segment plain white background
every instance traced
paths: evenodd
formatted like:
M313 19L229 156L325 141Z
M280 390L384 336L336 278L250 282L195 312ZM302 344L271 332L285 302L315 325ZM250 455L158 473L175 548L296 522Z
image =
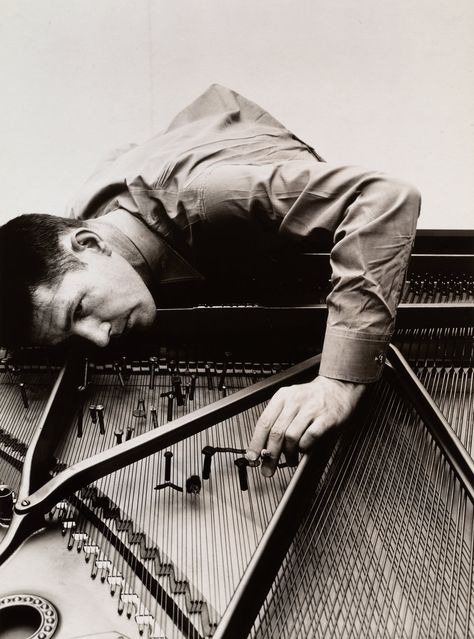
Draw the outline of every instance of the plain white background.
M167 125L172 116L213 82L223 83L261 104L332 163L351 163L382 170L414 182L424 195L420 228L474 228L474 37L474 2L467 0L228 0L0 0L0 145L0 223L20 213L38 211L59 214L107 151L127 141L142 141Z

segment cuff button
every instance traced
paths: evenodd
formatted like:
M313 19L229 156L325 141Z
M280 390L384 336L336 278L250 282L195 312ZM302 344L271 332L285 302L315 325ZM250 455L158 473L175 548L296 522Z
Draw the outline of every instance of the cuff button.
M374 357L375 361L380 365L383 365L385 362L385 357L383 353L380 353Z

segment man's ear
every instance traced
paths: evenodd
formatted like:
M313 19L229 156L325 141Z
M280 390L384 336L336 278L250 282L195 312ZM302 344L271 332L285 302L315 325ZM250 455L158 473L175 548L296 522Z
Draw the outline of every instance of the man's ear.
M74 252L81 252L87 249L90 249L106 255L111 255L112 252L108 244L103 240L101 236L94 231L86 227L82 227L75 229L73 229L70 236L71 246Z

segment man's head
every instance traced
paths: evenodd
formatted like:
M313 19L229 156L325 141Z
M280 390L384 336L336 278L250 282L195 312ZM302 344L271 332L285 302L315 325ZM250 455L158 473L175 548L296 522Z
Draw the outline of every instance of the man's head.
M89 225L82 221L41 214L31 214L15 218L0 228L0 343L5 345L25 343L57 343L73 335L83 337L101 346L105 346L113 335L120 335L134 328L145 328L153 322L155 314L154 300L143 280L123 255L116 250L100 231L100 225Z

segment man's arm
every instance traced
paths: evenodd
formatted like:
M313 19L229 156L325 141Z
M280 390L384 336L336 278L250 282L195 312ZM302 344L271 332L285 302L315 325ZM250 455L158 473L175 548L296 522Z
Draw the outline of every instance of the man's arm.
M260 166L225 165L217 167L206 177L204 207L207 220L225 225L227 219L240 219L256 228L271 228L289 241L306 240L306 245L323 230L333 233L334 246L331 252L332 290L327 300L328 316L319 377L311 383L282 389L271 400L258 422L248 452L250 459L258 457L264 447L272 454L263 465L271 474L283 449L294 460L297 448L305 451L322 432L345 421L349 417L367 384L379 378L383 367L385 352L393 331L396 312L415 232L420 203L419 193L410 185L382 174L353 167L337 167L314 161L294 161Z

